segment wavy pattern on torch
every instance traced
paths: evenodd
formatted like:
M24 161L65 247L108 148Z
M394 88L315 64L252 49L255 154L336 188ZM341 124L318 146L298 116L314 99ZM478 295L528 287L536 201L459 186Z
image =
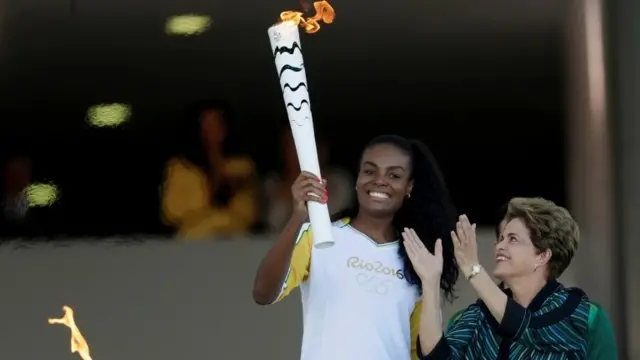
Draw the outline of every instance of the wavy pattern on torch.
M290 102L286 104L286 107L292 107L294 110L299 111L301 110L303 105L305 104L308 106L310 105L308 101L305 99L304 101L303 99L297 107L292 103Z
M288 70L296 72L299 72L303 70L304 69L302 66L302 64L300 67L296 67L288 64L285 64L281 69L279 73L279 77L282 78L283 73Z
M292 46L291 47L281 46L276 46L274 50L274 56L277 56L285 53L290 54L290 55L294 53L296 49L300 52L302 52L300 45L296 42L293 42Z
M296 92L299 88L303 87L308 91L307 85L303 82L301 82L294 86L293 87L288 83L286 83L283 87L283 91L287 89L287 88L291 90L292 92Z
M302 109L305 104L310 108L310 104L308 98L308 89L307 85L304 81L300 81L295 85L286 82L282 87L283 94L287 88L292 92L296 92L302 88L307 91L304 97L297 106L291 102L286 102L286 108L293 108L297 114ZM274 57L277 58L285 54L292 55L297 52L302 56L302 50L300 44L295 41L289 46L276 46L274 50ZM279 71L279 77L281 81L286 71L300 72L304 70L304 64L300 64L299 66L295 66L285 63ZM311 119L307 115L302 119L297 119L291 118L290 121L297 126L302 126Z

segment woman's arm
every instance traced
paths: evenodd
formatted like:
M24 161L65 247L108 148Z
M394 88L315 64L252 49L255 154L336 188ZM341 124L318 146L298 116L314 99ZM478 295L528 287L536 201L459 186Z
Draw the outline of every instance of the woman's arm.
M423 292L421 306L421 310L419 334L419 349L418 354L430 354L432 351L440 341L443 335L442 323L440 317L440 290L439 283L434 282L430 284L425 282L422 283L423 287Z
M438 336L438 341L434 344L429 352L423 350L423 341L418 342L418 354L422 360L460 360L465 358L466 351L471 342L473 342L476 331L482 320L481 310L477 304L473 304L463 311L455 321L449 324L445 333L441 332ZM423 333L421 328L420 338ZM435 326L435 322L433 322L432 326ZM435 331L435 328L430 331Z
M464 358L467 347L472 340L483 317L475 305L468 308L459 321L444 336L442 329L442 317L440 309L440 279L443 267L443 251L441 239L436 240L433 255L420 240L414 230L406 228L402 234L404 247L417 275L420 277L422 286L422 299L417 354L422 359L449 359L456 360Z
M469 279L472 286L492 314L496 321L501 322L504 315L505 309L507 302L507 296L502 290L478 263L478 256L476 236L476 225L471 223L466 215L461 215L456 225L456 230L451 232L455 255L459 267L466 279Z
M446 335L442 332L442 320L440 312L440 279L443 269L443 252L441 239L436 240L433 253L429 251L419 239L414 230L405 228L402 234L404 240L403 244L410 259L416 273L420 277L423 290L422 309L417 353L423 359L444 359L457 360L465 357L468 346L472 342L477 330L484 318L477 305L470 306L455 324L448 329ZM464 237L461 242L452 230L452 238L455 248L455 255L459 266L464 270L467 264L474 264L477 252L475 248L475 232L469 254L461 250L467 250L461 244L467 245L469 239ZM469 229L475 231L475 227L468 224ZM460 228L460 222L456 225Z
M259 268L254 282L253 295L255 302L262 305L270 304L284 297L307 278L310 269L312 246L312 236L310 223L303 224L307 216L306 201L320 201L326 204L326 195L324 186L318 177L310 173L302 172L292 186L292 193L295 204L293 214L276 242L264 258Z
M312 239L310 224L304 223L304 219L294 214L287 224L276 242L263 259L257 272L253 289L253 298L256 303L262 305L272 304L283 298L304 281L308 276L311 259Z
M502 322L506 309L508 297L504 292L494 281L486 271L481 266L480 272L471 278L469 282L480 298L482 300L498 323ZM461 268L462 272L466 279L471 275L471 268Z

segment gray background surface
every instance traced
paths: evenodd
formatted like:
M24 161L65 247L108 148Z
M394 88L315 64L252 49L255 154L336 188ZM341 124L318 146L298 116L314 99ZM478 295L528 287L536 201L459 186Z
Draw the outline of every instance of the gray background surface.
M171 241L152 241L137 245L116 245L112 243L80 243L66 247L43 245L28 249L16 249L6 246L0 247L0 277L2 304L0 308L0 360L63 360L80 358L69 353L70 333L64 326L47 324L47 317L62 317L62 305L69 305L74 309L77 323L89 343L93 360L188 360L222 358L231 360L256 358L286 360L299 358L299 348L302 332L300 298L297 292L281 303L270 307L261 307L254 304L250 296L255 270L272 241L267 239L224 241L196 244L183 244ZM476 299L465 280L460 279L459 300L444 309L447 317L456 310ZM486 230L481 233L483 264L492 267L492 231ZM568 273L564 282L572 283L572 276Z

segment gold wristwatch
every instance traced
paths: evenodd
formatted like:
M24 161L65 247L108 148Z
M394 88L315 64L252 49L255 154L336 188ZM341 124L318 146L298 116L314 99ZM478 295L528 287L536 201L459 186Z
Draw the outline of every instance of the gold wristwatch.
M481 272L482 268L483 267L479 264L475 264L471 266L471 271L467 279L470 280Z

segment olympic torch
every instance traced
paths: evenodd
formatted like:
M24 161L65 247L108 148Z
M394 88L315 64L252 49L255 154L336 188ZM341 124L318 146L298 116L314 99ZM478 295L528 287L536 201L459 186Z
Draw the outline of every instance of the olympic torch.
M317 14L310 18L304 18L301 12L287 11L280 14L281 21L268 29L268 32L288 116L301 169L312 173L322 178L319 163L305 69L301 47L298 27L303 27L307 33L316 33L320 27L318 21L322 20L326 23L332 23L335 13L327 1L318 1L313 4ZM329 247L334 244L331 227L331 221L327 205L316 202L308 202L307 206L313 231L314 246L320 249Z

